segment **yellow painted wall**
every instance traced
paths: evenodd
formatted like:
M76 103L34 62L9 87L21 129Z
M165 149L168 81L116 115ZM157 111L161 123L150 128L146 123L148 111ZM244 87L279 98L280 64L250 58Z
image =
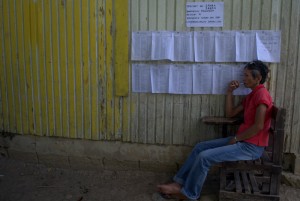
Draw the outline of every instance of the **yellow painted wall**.
M45 136L57 136L73 138L81 138L98 140L103 139L121 139L121 128L122 114L121 96L128 96L128 0L0 0L0 85L1 90L0 101L0 129L7 132Z
M298 102L300 95L300 42L300 0L224 0L224 28L186 28L185 23L185 6L187 1L205 1L203 0L0 0L0 131L43 136L56 136L70 138L80 138L96 140L117 140L136 143L192 145L199 141L220 137L220 127L201 124L201 117L208 115L223 115L225 99L224 95L183 95L131 93L131 87L130 36L132 31L151 30L192 31L198 30L281 30L282 36L281 63L270 65L271 71L270 89L276 104L287 109L287 119L285 141L285 152L300 153L300 106Z

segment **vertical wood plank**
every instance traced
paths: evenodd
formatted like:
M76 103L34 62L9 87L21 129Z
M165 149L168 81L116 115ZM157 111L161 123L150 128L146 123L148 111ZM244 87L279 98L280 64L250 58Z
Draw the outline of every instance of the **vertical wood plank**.
M165 124L164 117L164 95L162 94L155 94L155 96L150 96L149 98L149 102L152 103L152 107L148 107L149 113L149 117L151 120L149 127L153 129L150 133L153 133L153 139L156 143L163 144L164 140L164 122ZM149 30L157 30L158 22L158 12L157 8L158 4L158 1L154 0L156 1L149 1ZM152 142L149 138L152 135L148 135L148 141L148 142Z
M59 65L60 67L60 71L61 95L60 93L61 99L61 112L62 136L65 137L69 137L70 135L69 120L69 111L68 88L68 84L67 67L68 63L67 56L67 37L66 39L67 33L66 11L66 2L65 0L63 1L59 1L58 4L58 15L59 21L58 19L59 25L59 43L60 61Z
M18 95L16 89L17 91L17 81L16 77L17 73L16 71L18 67L17 68L16 51L16 37L15 32L16 34L15 25L15 18L14 5L14 1L10 1L8 4L9 15L8 18L8 30L10 34L8 44L9 48L8 51L10 51L10 60L8 60L10 64L10 68L7 68L7 72L9 77L8 79L9 81L8 90L10 91L10 95L11 107L9 108L11 117L10 128L11 132L17 132L17 116L18 110L17 112L18 102Z
M148 118L147 120L148 112L148 94L143 93L139 93L139 107L138 116L139 122L138 138L138 142L143 143L147 143L148 127ZM148 4L148 0L140 0L139 14L139 30L146 31L144 30L148 30L148 12L147 8Z
M276 97L275 102L277 106L284 107L286 106L286 97L285 95L286 91L285 84L287 80L285 79L289 79L287 76L286 71L288 64L289 42L289 27L291 26L290 15L286 15L287 13L291 13L291 5L292 5L290 0L280 2L282 3L281 8L282 6L281 13L282 13L281 18L280 27L281 25L281 57L280 68L278 68L277 74L277 78L281 78L276 80ZM286 132L285 135L285 147L289 147L290 145L290 133ZM290 113L287 109L287 119Z
M41 118L39 119L41 127L41 131L40 135L46 136L48 133L48 123L47 112L48 114L47 107L47 95L46 90L43 90L47 88L46 75L46 70L45 51L46 47L45 46L45 35L44 30L45 26L44 19L44 1L38 1L37 4L37 28L38 28L37 32L38 48L39 68L39 79L40 77L39 86L40 95L41 113Z
M300 127L300 108L299 104L296 104L297 102L300 98L300 92L299 94L300 88L300 67L299 69L300 63L300 50L299 35L298 37L298 51L297 49L298 54L297 59L298 57L297 63L296 63L298 67L297 68L296 75L296 79L295 90L294 88L295 93L294 102L292 112L293 110L293 120L291 124L292 124L292 134L294 138L293 139L293 144L291 150L295 153L300 154L300 145L299 147L300 141L299 133ZM297 14L299 17L300 13L300 9L298 9L298 12ZM285 148L286 150L288 149L286 148Z
M180 102L180 98L176 95L167 94L165 98L165 117L164 134L163 132L164 139L164 143L168 144L172 144L174 139L174 136L178 136L172 132L174 132L173 125L175 124L174 119L174 113L175 113L174 109L175 99L179 102ZM175 9L176 3L174 0L170 1L166 0L168 1L163 1L164 4L160 5L158 5L159 7L158 13L162 12L161 16L162 18L162 24L158 23L159 27L163 25L162 29L165 30L175 30L176 28L176 19L175 14L176 10ZM161 11L160 6L163 6ZM161 19L159 14L158 18ZM180 130L178 133L181 132Z
M28 103L28 112L29 128L29 132L27 133L33 134L34 132L35 127L34 122L33 93L33 87L31 70L32 54L31 45L30 24L31 19L30 18L30 0L25 0L23 1L24 21L23 19L24 27L24 43L25 50L24 48L25 58L25 62L26 82L27 97Z
M138 119L139 112L138 107L139 109L139 94L137 93L131 93L130 112L130 130L131 136L130 138L132 142L137 142L139 133L138 131L139 129L139 117ZM139 29L139 0L131 0L131 6L130 4L131 10L130 20L131 22L131 31L138 31ZM130 86L131 88L132 90L132 86Z
M232 10L232 15L235 17L232 17L232 30L239 30L241 29L242 19L241 21L242 17L242 5L243 1L233 1Z
M271 1L273 0L263 0L262 3L261 8L262 6L262 11L261 18L262 16L261 22L261 26L260 28L264 30L270 30L271 26L271 14L272 10L270 9L271 7L272 2Z
M2 42L0 46L0 129L3 130L7 127L7 119L5 124L4 122L8 113L7 109L7 98L6 91L7 85L6 87L5 70L5 52L4 43ZM0 40L3 41L4 41L4 27L3 22L4 24L4 13L3 0L0 0L0 12L1 10L0 17Z
M259 30L261 27L261 13L262 15L261 10L261 0L253 0L252 3L252 11L251 28L253 30Z
M225 30L230 30L230 29L232 25L232 17L233 19L232 12L232 7L233 3L232 1L234 0L224 0L224 25L222 29Z
M49 136L53 136L54 130L54 116L53 109L54 103L53 88L53 84L54 84L52 79L53 75L52 71L53 69L53 62L51 54L52 37L51 34L52 33L51 20L52 5L50 1L48 0L44 0L43 11L44 18L43 22L44 34L44 64L43 64L45 69L44 70L45 76L44 80L45 84L45 104L44 102L46 109L46 117L44 121L45 121L46 119L48 128L47 129L47 135ZM45 108L42 109L45 110Z
M177 135L182 136L180 140L184 144L189 144L191 140L192 136L192 132L191 127L192 123L191 114L192 100L192 95L181 95L180 97L182 100L182 104L179 106L182 106L183 114L182 118L183 118L181 123L182 125L181 133L177 133ZM186 2L177 0L175 2L175 11L176 21L175 26L176 26L175 30L182 31L188 30L191 28L186 27L185 16L185 12ZM176 140L173 137L174 141Z
M83 106L83 126L84 138L87 139L91 139L91 120L90 116L91 112L91 106L90 87L91 83L90 74L90 67L91 67L89 59L90 55L90 40L89 36L90 20L89 15L90 9L89 11L89 6L90 0L85 0L87 1L82 1L81 10L82 8L82 19L81 21L82 25L81 30L82 28L82 86L83 94L82 92L83 98L82 104Z
M131 101L131 64L130 59L131 53L131 26L132 28L131 21L131 8L132 10L131 4L131 0L128 0L127 2L128 14L127 12L128 26L128 44L129 42L128 51L128 64L127 66L128 70L127 74L128 78L128 96L121 101L123 101L122 114L122 141L127 142L129 142L131 134L130 133L130 121L131 111L130 113Z
M166 29L167 19L166 14L167 16L166 8L167 10L167 0L158 0L157 3L157 18L161 20L158 20L158 30L164 30ZM170 23L174 22L174 20L170 20L172 21Z
M13 96L14 96L15 112L15 132L20 133L22 133L22 107L21 103L20 82L20 60L18 52L19 51L18 36L19 27L17 27L17 13L16 6L17 2L15 1L11 1L10 3L11 19L10 21L11 25L10 24L11 30L11 35L12 43L11 41L12 49L12 63L13 67L12 71L13 81L13 85L12 85L14 93Z
M128 64L128 0L115 0L115 9L116 25L115 56L115 89L116 87L115 94L117 96L128 96L128 68L126 67Z
M74 32L74 20L73 16L74 12L74 2L70 1L65 1L66 13L66 39L67 45L66 49L67 59L67 67L66 65L67 73L67 86L68 108L69 124L68 122L69 130L69 137L74 138L77 136L76 117L75 91L75 54L74 39L75 41Z
M99 138L99 105L98 101L99 95L98 87L100 87L98 84L99 78L98 80L99 60L97 53L97 43L100 37L98 34L98 18L99 14L98 5L98 1L96 0L92 0L90 1L89 10L90 10L89 15L90 25L89 29L90 47L90 53L89 57L90 63L90 74L91 84L90 88L91 104L91 139L96 140L100 139Z
M169 96L165 94L160 94L156 96L156 121L155 123L156 127L155 133L156 143L163 144L165 143L165 134L171 134L170 126L169 125L169 130L165 130L166 123L169 119L166 118L166 100ZM150 17L150 22L153 20L153 23L152 23L150 23L152 27L152 24L153 24L153 29L156 30L163 30L166 24L166 16L165 12L166 6L166 1L162 0L158 0L155 5L151 4L151 10L156 10L156 17L158 19L151 19ZM154 20L156 22L155 25L154 25Z
M30 4L30 29L32 54L31 71L32 78L33 94L32 93L33 98L33 102L34 120L35 129L34 134L38 135L39 134L41 133L41 126L40 122L41 114L40 95L39 82L39 64L38 51L37 30L38 29L37 24L37 4L35 1L31 1Z
M22 6L23 2L21 2L15 4L17 12L16 11L16 16L17 22L16 20L17 34L17 43L18 45L17 52L19 63L18 61L19 71L19 89L18 94L19 92L20 110L21 132L22 134L27 133L29 133L28 122L28 118L27 93L25 68L24 37L24 28L23 17L24 15Z
M156 100L157 94L150 94L146 97L148 98L147 105L147 117L146 115L147 123L147 143L148 143L152 144L156 142L156 113L157 109L156 111L157 104L156 106ZM156 28L156 22L157 10L156 8L157 4L156 0L154 1L148 0L147 11L147 21L148 23L147 30L155 30Z
M106 124L107 122L107 128L106 139L113 140L114 138L114 107L113 86L113 74L114 76L113 67L113 49L114 45L113 42L114 38L113 11L113 5L112 1L106 1L106 17L105 15L106 23L106 70L106 101L107 99L106 107L107 113L106 115L107 119Z
M280 29L280 25L281 7L281 0L272 0L271 11L271 29L274 30L278 30ZM269 90L271 94L271 95L274 99L276 96L276 83L277 77L278 65L276 64L270 64L271 73L270 74L271 79L270 80L270 86Z
M76 113L75 111L76 118L77 136L78 138L82 138L84 137L83 124L84 123L83 116L83 82L82 77L83 73L82 58L82 8L81 1L74 1L74 35L75 61L74 67L75 73L75 103Z
M185 104L188 98L188 95L173 95L173 106L172 111L173 109L172 126L172 143L177 144L183 144L187 135L188 134L184 132L184 124ZM172 20L169 18L172 18L176 21L171 21L171 22L167 24L167 30L171 30L180 31L183 25L181 20L179 20L183 18L180 16L184 15L185 11L186 10L180 9L183 5L181 4L184 2L168 1L167 2L167 21Z
M103 1L98 1L98 9L99 15L97 21L98 19L98 34L99 38L97 44L98 55L99 61L98 67L99 69L98 73L99 81L99 102L100 106L99 111L99 119L100 117L99 124L100 124L99 128L99 132L100 134L99 139L105 139L107 130L107 120L106 113L107 115L106 106L107 108L106 91L107 91L106 87L106 51L105 53L106 47L105 48L106 42L106 28L105 24L106 20L105 18L106 14L106 9L105 0L101 0Z
M190 115L191 113L190 124L190 128L191 126L189 138L186 144L193 145L199 141L199 135L203 135L202 130L200 130L201 118L201 109L202 111L201 104L201 99L199 95L195 96L192 96L191 99L191 108Z
M49 26L45 26L45 50L46 70L45 74L47 82L46 85L47 98L48 118L48 125L47 135L52 136L54 135L55 131L55 115L53 87L53 72L52 51L52 34L51 19L52 21L51 14L51 5L49 0L46 0L44 3L45 20L44 20L46 25L48 25Z
M290 135L289 144L290 150L292 153L296 151L299 144L294 143L298 138L296 133L292 133L292 128L295 124L292 124L294 117L293 108L295 103L297 104L298 99L295 99L295 93L298 91L295 91L296 85L296 78L297 66L296 66L298 59L298 55L299 39L300 41L299 35L300 27L299 23L300 19L299 12L300 10L299 1L292 1L291 4L290 21L291 19L289 30L288 58L287 59L286 73L287 77L285 85L285 100L295 100L293 101L285 101L284 107L287 111L291 111L286 114L286 121L292 123L285 125L285 130L288 135Z
M249 30L251 26L251 1L247 0L243 0L242 5L242 14L241 16L242 24L241 26L242 30Z
M5 64L3 67L4 69L3 74L5 77L6 89L7 93L6 97L7 101L7 112L5 117L3 118L7 118L6 125L5 124L6 129L5 130L13 132L14 122L15 122L14 113L13 93L12 72L12 67L11 63L12 59L11 50L11 42L10 25L10 11L9 9L10 1L6 1L4 0L3 3L3 21L4 33L5 39L3 43L4 43L5 58Z
M115 0L115 16L116 20L115 21L116 25L115 48L115 90L115 105L115 128L114 130L115 134L115 138L119 140L122 136L122 122L123 114L122 116L123 107L126 107L126 105L123 105L123 100L128 96L129 79L128 60L128 29L129 28L128 21L128 0ZM122 98L117 96L127 96Z

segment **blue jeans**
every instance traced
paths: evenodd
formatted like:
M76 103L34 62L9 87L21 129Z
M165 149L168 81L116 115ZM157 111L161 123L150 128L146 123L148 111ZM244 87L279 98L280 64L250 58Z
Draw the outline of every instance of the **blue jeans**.
M210 167L215 164L226 161L250 160L254 160L260 157L264 151L264 147L260 147L249 143L243 142L239 142L235 144L229 145L228 144L232 137L225 138L217 139L214 140L201 142L196 145L192 151L192 152L183 165L174 177L173 180L178 183L182 186L181 192L190 199L194 200L199 198L204 183L208 172Z

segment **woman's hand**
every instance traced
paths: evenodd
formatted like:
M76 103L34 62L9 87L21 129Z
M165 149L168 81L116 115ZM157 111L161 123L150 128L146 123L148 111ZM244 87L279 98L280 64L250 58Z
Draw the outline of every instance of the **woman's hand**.
M228 145L236 144L236 140L233 136L228 143Z
M240 83L239 85L239 81L235 80L232 80L229 84L227 91L228 92L232 92L239 87Z

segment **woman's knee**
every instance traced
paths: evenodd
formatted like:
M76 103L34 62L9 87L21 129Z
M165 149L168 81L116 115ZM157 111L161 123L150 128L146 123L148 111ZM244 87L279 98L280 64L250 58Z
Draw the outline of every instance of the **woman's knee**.
M210 158L210 153L209 155L210 152L206 150L205 150L201 152L200 152L198 156L200 158L198 159L205 160L206 160Z

